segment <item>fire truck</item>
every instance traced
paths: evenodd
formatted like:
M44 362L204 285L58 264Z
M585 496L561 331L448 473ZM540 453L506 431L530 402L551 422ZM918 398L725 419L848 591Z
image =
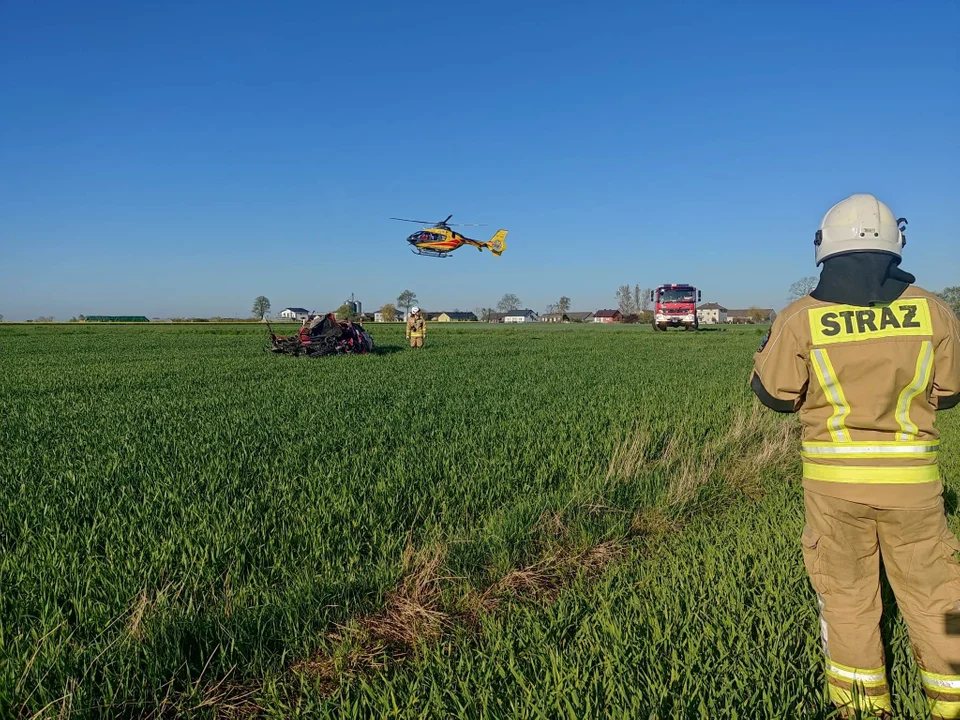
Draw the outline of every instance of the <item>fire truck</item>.
M683 327L688 330L697 330L699 325L697 317L696 307L701 298L701 292L691 285L685 284L664 284L652 291L650 299L654 306L654 313L653 326L655 330L665 331L669 327Z

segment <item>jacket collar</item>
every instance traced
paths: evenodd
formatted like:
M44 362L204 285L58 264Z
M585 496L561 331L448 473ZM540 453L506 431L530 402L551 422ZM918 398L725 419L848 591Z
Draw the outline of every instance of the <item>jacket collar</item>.
M899 268L900 258L886 253L876 252L857 252L831 257L824 261L819 282L816 288L811 292L811 296L820 301L866 307L875 304L887 304L899 298L908 287L916 281L915 277Z

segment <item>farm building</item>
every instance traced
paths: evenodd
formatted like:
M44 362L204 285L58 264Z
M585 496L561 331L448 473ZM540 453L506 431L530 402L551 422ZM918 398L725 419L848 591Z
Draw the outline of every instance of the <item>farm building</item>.
M454 322L477 321L478 319L474 312L467 311L452 311L439 313L435 319L438 322Z
M309 312L307 309L300 307L287 307L278 314L283 319L302 321L307 319Z
M595 312L592 318L592 322L597 323L618 323L623 321L623 314L618 310L603 309Z
M568 313L548 313L540 316L539 321L546 323L567 323L571 322L570 318Z
M775 311L771 309L759 308L743 309L729 310L727 313L727 318L726 322L732 324L758 324L772 323L776 316Z
M508 323L522 323L537 322L538 317L535 311L528 309L521 310L514 310L505 314L503 322Z
M700 324L722 324L727 322L728 309L714 302L710 302L702 305L697 310L697 319Z
M593 317L593 312L584 312L576 311L566 313L566 314L571 322L591 322Z
M507 313L499 312L492 312L486 315L486 321L490 323L498 324L502 324Z

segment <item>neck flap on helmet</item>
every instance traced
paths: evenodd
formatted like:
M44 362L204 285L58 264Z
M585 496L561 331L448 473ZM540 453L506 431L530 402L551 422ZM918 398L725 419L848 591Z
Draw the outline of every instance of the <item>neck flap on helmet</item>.
M820 301L866 307L875 304L889 303L899 298L908 287L916 281L915 277L899 268L900 259L890 254L878 252L854 252L824 259L819 283L811 296Z

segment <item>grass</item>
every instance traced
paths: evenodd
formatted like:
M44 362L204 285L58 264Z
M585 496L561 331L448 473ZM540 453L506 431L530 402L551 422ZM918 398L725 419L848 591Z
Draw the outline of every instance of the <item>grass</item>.
M212 326L0 326L0 704L0 715L48 717L186 716L423 717L827 717L818 658L814 601L802 569L797 539L802 521L793 421L756 411L745 380L760 334L756 328L656 335L641 327L432 327L424 352L405 351L401 326L373 326L377 355L312 360L266 355L262 327ZM922 706L899 621L888 623L896 701L908 715ZM948 476L960 470L956 420L945 415L943 463Z

